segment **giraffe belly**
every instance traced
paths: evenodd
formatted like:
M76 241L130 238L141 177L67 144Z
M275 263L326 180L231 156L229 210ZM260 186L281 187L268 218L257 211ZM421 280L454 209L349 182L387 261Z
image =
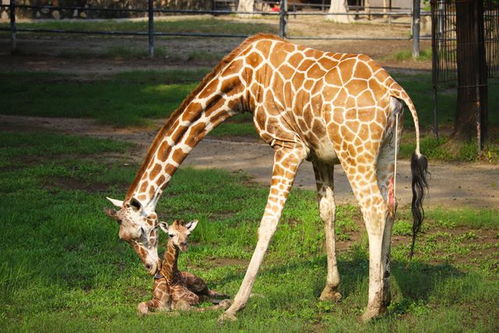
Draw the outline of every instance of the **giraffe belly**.
M324 162L336 164L340 162L331 142L326 138L316 143L312 149L312 153L315 159L316 159L320 160Z

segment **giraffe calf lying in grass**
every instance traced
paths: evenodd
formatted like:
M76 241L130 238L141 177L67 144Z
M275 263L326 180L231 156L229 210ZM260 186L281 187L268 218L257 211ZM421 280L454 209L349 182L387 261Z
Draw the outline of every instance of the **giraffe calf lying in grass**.
M170 226L165 222L160 222L161 229L166 232L169 236L165 253L159 273L155 274L155 279L153 287L153 298L149 301L138 304L138 311L139 315L146 315L152 312L160 312L176 310L187 311L185 310L201 311L221 309L226 309L232 304L228 298L217 302L216 298L227 298L228 296L209 289L205 281L193 274L179 271L177 267L177 262L180 251L186 251L188 247L187 242L188 237L197 225L198 221L196 220L186 223L176 220ZM193 308L192 306L199 304L204 301L210 301L217 305L201 308Z

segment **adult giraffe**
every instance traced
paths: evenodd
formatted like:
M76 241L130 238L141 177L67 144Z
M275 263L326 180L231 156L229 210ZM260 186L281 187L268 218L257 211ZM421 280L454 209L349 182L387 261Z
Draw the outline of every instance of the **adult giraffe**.
M158 218L154 210L164 188L189 152L208 132L229 117L242 112L253 112L255 127L262 139L275 149L272 179L267 203L258 232L258 241L242 284L231 307L222 315L222 319L235 319L235 313L246 305L259 268L279 220L298 167L305 158L312 161L317 182L320 215L325 224L327 263L327 282L320 299L335 300L342 296L336 291L340 280L335 257L335 205L333 191L333 165L340 163L345 171L362 212L369 238L369 290L368 305L362 319L367 320L384 312L390 300L389 286L390 240L396 207L394 178L396 154L402 123L399 119L403 109L402 100L408 106L414 121L416 133L416 150L412 157L414 236L422 221L422 200L424 193L427 159L420 154L418 119L414 105L404 90L391 78L387 72L367 56L324 52L296 45L272 35L258 34L247 39L220 62L169 118L154 140L141 167L127 193L124 201L110 199L120 210L107 210L108 214L120 223L119 237L133 246L150 274L155 274L158 268L157 239Z

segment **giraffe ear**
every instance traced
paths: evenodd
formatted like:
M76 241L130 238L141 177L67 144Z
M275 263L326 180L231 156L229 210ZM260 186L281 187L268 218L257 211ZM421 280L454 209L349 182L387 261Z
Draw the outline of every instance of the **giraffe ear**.
M117 207L122 208L123 206L123 201L106 197L106 199L108 199L111 203Z
M192 232L196 227L198 223L198 220L195 220L191 221L185 224L185 227L190 231L188 232Z
M160 223L158 224L162 231L166 233L168 233L168 224L166 222L160 221L162 222L158 222Z

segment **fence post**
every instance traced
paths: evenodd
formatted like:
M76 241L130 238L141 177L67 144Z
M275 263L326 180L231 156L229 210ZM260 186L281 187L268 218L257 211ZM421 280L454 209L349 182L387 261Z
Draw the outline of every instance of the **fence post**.
M281 0L280 3L280 11L279 30L279 35L282 39L287 37L287 0Z
M148 49L149 57L153 58L154 56L154 13L153 9L154 5L153 0L148 0Z
M16 44L16 16L15 11L16 5L15 0L10 0L10 20L11 40L11 53L15 53L17 45Z
M413 0L412 31L412 37L413 41L412 46L412 57L415 58L419 57L420 53L420 8L421 10L420 4L420 0Z

